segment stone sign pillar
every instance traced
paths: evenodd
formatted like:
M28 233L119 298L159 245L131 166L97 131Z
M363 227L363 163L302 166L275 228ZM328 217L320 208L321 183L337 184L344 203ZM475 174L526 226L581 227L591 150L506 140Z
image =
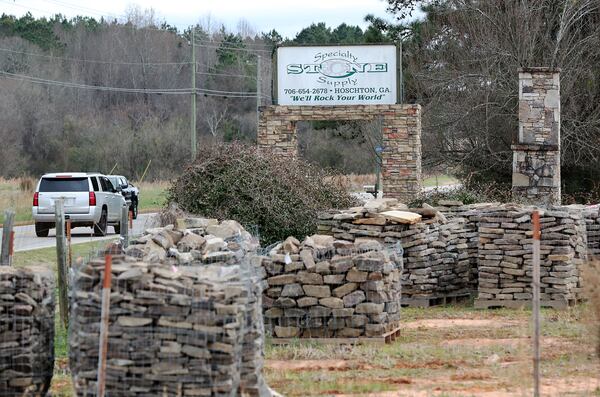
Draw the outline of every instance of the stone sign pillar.
M383 139L382 160L383 191L385 197L397 198L405 202L409 202L421 192L421 106L416 104L396 104L392 105L372 105L328 106L323 105L305 106L260 106L259 111L259 122L257 136L258 147L269 148L281 156L293 157L298 154L296 126L297 121L334 120L361 120L370 121L382 117L382 135Z
M557 205L561 204L560 149L560 82L558 69L544 68L524 68L519 70L519 129L517 143L512 145L513 157L512 194L514 201L542 206Z

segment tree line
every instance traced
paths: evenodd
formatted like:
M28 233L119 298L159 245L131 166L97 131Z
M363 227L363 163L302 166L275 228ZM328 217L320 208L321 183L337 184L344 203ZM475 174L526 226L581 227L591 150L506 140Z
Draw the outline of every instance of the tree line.
M254 141L256 132L256 91L260 81L261 104L271 103L271 55L274 47L280 43L331 44L394 42L402 44L405 100L423 105L423 165L426 170L449 167L466 180L510 182L512 155L510 147L518 130L518 67L545 66L561 68L562 147L563 179L567 192L594 188L600 172L600 0L387 0L389 14L384 18L367 15L368 28L343 24L332 28L323 23L313 23L288 40L275 31L257 32L243 19L232 32L206 17L195 26L198 103L197 132L200 146L215 141ZM85 16L69 19L59 15L49 19L3 15L0 19L0 132L0 171L4 177L66 169L110 170L117 163L117 170L135 179L152 159L150 178L171 178L190 157L190 96L185 90L191 86L191 29L180 31L157 18L151 11L131 10L124 20L96 19ZM309 160L349 172L371 172L373 168L372 127L359 123L305 123L301 126L300 149ZM103 90L61 85L55 81L107 87ZM117 87L133 88L138 92L124 92L110 89ZM35 84L18 76L35 76ZM262 58L261 70L257 71L258 56Z

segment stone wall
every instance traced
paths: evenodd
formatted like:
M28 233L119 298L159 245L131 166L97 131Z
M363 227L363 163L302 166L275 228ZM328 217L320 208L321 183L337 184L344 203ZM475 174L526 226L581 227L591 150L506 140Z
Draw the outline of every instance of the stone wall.
M506 205L499 208L481 212L479 230L479 274L478 297L475 303L476 307L487 307L498 306L519 307L532 300L532 227L531 220L532 208L510 205ZM587 249L586 226L581 211L560 207L540 210L541 238L540 248L541 302L543 306L563 308L580 299L581 286L580 267L587 257Z
M383 242L400 242L404 250L404 269L402 277L402 303L471 293L477 296L476 304L480 307L503 306L524 306L531 298L532 225L531 214L534 208L515 204L484 203L464 206L461 202L442 201L438 207L414 208L409 211L422 214L422 219L415 223L402 223L387 216L389 210L407 209L402 205L389 200L377 200L365 206L342 211L332 211L321 214L319 231L343 239L371 238ZM600 250L600 219L597 207L583 206L561 206L543 210L541 255L542 277L542 305L562 308L581 299L580 293L582 281L579 275L580 267L589 254L598 254Z
M268 286L263 297L265 324L267 331L276 337L328 338L333 337L371 337L380 336L398 328L400 316L401 274L401 256L396 254L395 247L386 249L381 243L371 240L350 242L342 240L336 240L331 236L316 235L307 238L301 243L292 237L273 248L262 261L268 275L267 282Z
M296 122L304 120L373 120L381 117L383 124L383 143L382 162L383 190L386 196L407 200L416 196L421 190L421 105L356 105L352 106L264 106L260 108L259 130L257 139L259 147L268 147L285 156L296 156L298 149L297 145Z
M112 286L107 364L107 394L123 396L180 395L201 396L270 395L262 377L264 335L261 302L264 273L250 250L256 247L256 241L236 222L194 218L179 221L180 228L170 226L148 230L145 235L133 240L126 250L113 256L113 281ZM74 386L78 396L95 396L102 279L104 259L95 259L76 270L73 290L70 335L70 361Z
M54 353L55 285L53 273L46 268L19 268L0 266L0 395L8 397L19 396L45 396L50 386L54 368Z
M528 68L519 70L519 129L517 142L513 146L513 179L512 184L513 198L516 202L520 202L544 206L561 204L560 153L560 84L559 71L547 68Z
M406 222L387 215L389 211L407 210L406 206L394 200L384 199L372 201L363 207L358 207L348 210L324 212L320 216L319 232L330 234L337 238L353 241L360 238L367 238L389 244L400 243L403 249L404 267L402 275L402 293L403 303L419 298L433 298L451 295L455 296L470 294L476 281L476 273L477 237L476 226L460 216L446 216L432 207L409 209L421 215L421 219L415 223Z

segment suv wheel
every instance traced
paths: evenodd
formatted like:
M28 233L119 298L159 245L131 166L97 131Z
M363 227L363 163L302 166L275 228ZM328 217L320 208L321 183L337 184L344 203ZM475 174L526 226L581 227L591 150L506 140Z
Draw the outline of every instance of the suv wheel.
M94 225L94 235L100 237L105 236L107 231L107 214L106 209L103 209L101 215L99 222Z
M48 237L49 233L50 225L45 223L37 223L36 221L35 226L35 232L37 237Z
M121 232L120 222L118 223L113 226L114 228L115 234L120 234Z

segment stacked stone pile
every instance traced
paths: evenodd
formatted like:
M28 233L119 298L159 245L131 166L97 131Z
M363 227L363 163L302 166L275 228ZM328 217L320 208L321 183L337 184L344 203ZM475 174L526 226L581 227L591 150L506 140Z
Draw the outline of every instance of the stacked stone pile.
M455 229L455 234L459 239L456 246L460 263L464 264L468 263L470 269L468 290L472 293L476 293L478 285L478 256L479 238L478 227L480 214L482 210L498 207L500 203L480 203L468 205L464 205L461 201L445 200L440 200L436 209L443 213L446 218L451 222L456 222L460 224L460 228Z
M532 231L531 218L532 208L508 204L500 207L481 212L479 227L479 282L476 306L482 307L501 306L521 306L532 299L531 281L532 273ZM586 258L587 252L586 226L581 210L557 207L541 211L541 301L544 306L563 307L580 298L581 287L580 266Z
M178 222L179 227L169 226L147 230L145 235L135 239L127 249L113 258L113 287L111 299L107 387L108 395L123 396L177 395L195 396L270 395L262 377L264 335L261 305L263 270L252 251L257 243L237 222L192 218ZM95 391L102 284L104 260L96 259L77 270L72 298L71 363L74 382L78 395L93 395Z
M593 206L581 206L585 220L586 224L587 243L588 249L588 253L592 256L596 257L600 255L600 219L599 208L598 204Z
M54 300L55 286L53 273L46 268L29 268L25 269L2 266L0 270L0 395L8 397L17 396L46 396L52 379L54 364Z
M354 242L335 239L331 236L315 235L305 239L302 243L292 237L272 248L262 261L268 277L263 299L265 327L273 336L282 338L299 337L307 338L350 337L376 337L394 330L399 326L401 289L400 282L402 259L393 246L387 249L379 242L371 239L356 238Z
M330 233L336 238L354 241L358 238L366 237L386 243L400 243L404 251L404 270L402 276L402 294L406 301L418 297L434 297L451 294L468 294L472 288L476 265L477 236L476 225L459 216L447 217L439 210L427 205L422 208L415 208L408 211L421 215L417 220L408 220L388 215L397 210L407 211L407 207L393 199L382 199L369 202L364 206L342 211L330 211L320 215L319 230L323 233Z

